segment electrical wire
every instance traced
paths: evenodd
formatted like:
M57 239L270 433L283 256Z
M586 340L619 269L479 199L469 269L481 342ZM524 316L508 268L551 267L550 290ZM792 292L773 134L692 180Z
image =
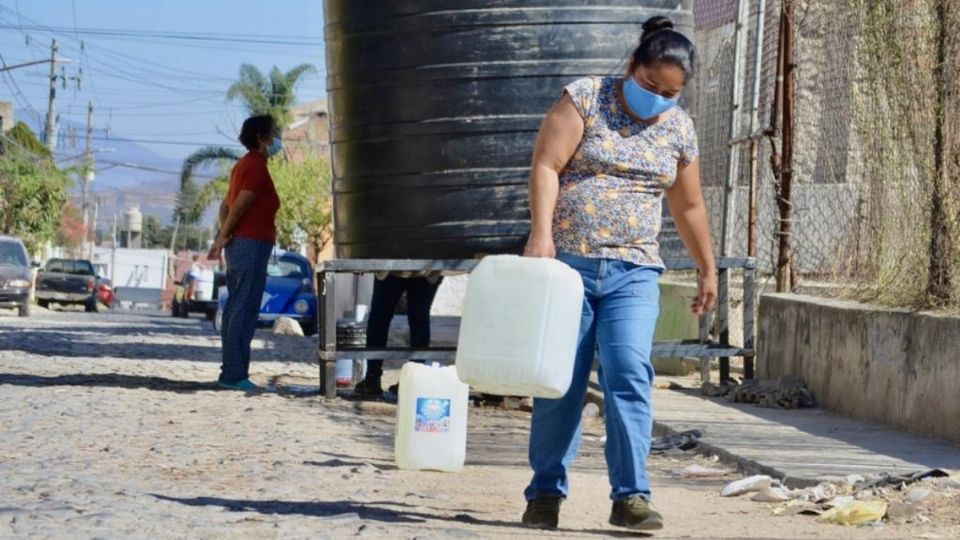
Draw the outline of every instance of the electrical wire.
M89 28L79 29L75 27L73 32L78 35L87 35L109 37L121 37L134 38L147 37L157 39L251 44L320 47L324 45L323 39L306 36L289 36L246 34L212 33L199 33L134 29L103 29ZM0 24L0 29L11 29L23 31L44 31L58 33L70 33L69 28L40 25L25 26Z

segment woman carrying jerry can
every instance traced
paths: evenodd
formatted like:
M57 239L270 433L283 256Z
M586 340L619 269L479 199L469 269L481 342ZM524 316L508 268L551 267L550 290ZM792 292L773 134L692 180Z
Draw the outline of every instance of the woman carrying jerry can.
M561 503L568 493L568 469L579 447L581 409L595 352L600 351L599 379L605 395L606 449L612 502L611 524L637 530L661 530L663 517L651 507L651 489L646 467L652 432L652 339L659 311L658 278L664 270L657 241L661 225L661 201L664 194L684 244L700 270L697 295L691 309L698 314L711 310L717 292L716 274L700 180L697 139L692 119L676 105L680 94L693 75L694 47L666 17L654 17L645 23L639 45L633 51L628 71L622 76L580 79L569 84L542 122L535 149L530 184L532 229L524 255L532 257L555 257L580 272L585 290L576 362L571 387L562 399L535 399L528 456L534 475L524 494L528 503L522 521L528 527L556 528Z

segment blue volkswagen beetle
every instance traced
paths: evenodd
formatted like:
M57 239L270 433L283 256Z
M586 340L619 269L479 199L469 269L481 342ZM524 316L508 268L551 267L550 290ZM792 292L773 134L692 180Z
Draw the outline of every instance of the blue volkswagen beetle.
M306 336L311 336L317 332L317 298L313 284L313 271L308 259L294 252L275 250L270 259L268 266L268 275L260 309L259 324L263 326L270 326L279 317L289 317L299 322ZM226 287L220 287L217 310L213 322L215 330L219 332L221 327L223 311L228 301L228 293Z

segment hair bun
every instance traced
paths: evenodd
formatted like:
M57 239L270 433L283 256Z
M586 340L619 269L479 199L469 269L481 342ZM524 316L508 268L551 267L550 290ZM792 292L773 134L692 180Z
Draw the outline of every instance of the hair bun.
M644 22L642 28L643 32L641 40L645 39L657 32L665 30L671 30L674 28L674 24L672 20L665 16L654 16Z

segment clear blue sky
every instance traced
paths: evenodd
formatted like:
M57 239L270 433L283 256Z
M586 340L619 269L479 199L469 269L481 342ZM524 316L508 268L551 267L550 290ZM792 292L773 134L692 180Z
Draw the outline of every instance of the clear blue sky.
M307 77L298 88L299 102L325 97L322 4L321 0L0 0L0 53L8 65L49 57L51 38L58 38L61 56L72 61L64 65L68 77L76 76L82 67L82 88L77 90L74 82L58 90L58 108L63 124L85 125L87 101L94 102L96 128L109 128L110 136L142 141L162 141L167 144L140 142L143 147L174 162L181 160L200 145L232 143L245 114L240 104L225 104L225 91L236 77L240 63L251 63L266 72L277 64L283 71L306 61L318 67L318 73ZM35 128L42 125L47 107L49 64L0 73L0 100L14 101L17 117ZM94 148L110 148L110 141L96 140ZM83 131L76 142L82 153ZM68 145L63 154L73 153Z

